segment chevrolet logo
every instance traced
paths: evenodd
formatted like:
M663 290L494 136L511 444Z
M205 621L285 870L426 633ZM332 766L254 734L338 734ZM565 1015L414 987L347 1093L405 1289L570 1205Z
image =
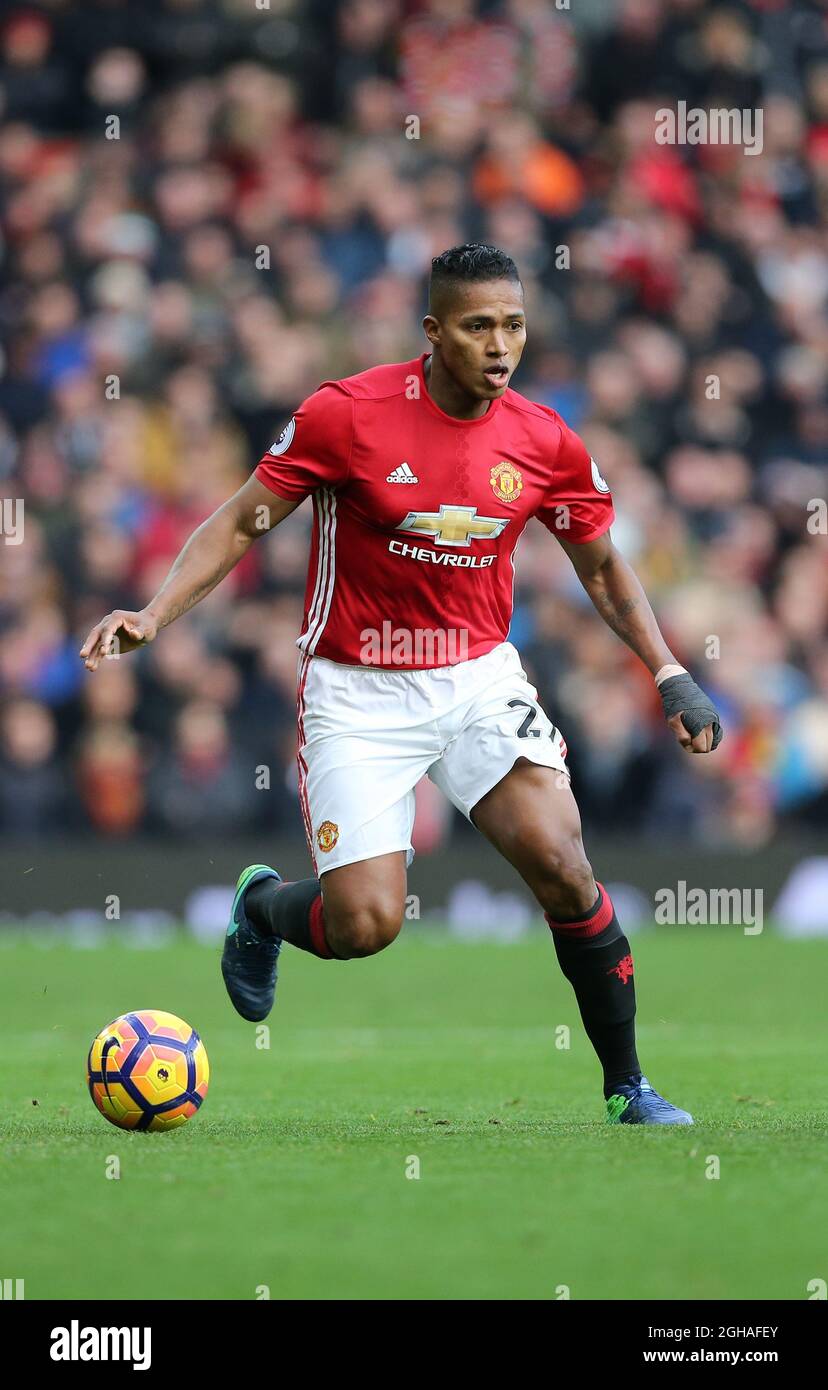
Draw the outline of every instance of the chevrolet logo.
M439 512L420 512L410 511L396 529L430 537L437 545L452 546L469 546L472 539L493 539L500 535L511 518L496 518L476 515L477 506L454 506L441 504Z

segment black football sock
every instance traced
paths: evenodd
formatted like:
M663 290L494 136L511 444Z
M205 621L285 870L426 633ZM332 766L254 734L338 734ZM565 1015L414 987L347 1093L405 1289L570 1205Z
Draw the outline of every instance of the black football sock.
M246 891L244 905L247 916L256 931L263 935L277 936L299 948L324 959L336 958L326 941L321 886L318 878L284 883L271 878L265 878L256 882Z
M598 884L598 898L589 912L576 919L556 921L546 914L562 971L573 987L585 1029L603 1067L605 1099L609 1097L617 1084L637 1082L641 1075L635 1042L635 1019L636 1007L632 957L629 944L618 922L611 900L602 885Z

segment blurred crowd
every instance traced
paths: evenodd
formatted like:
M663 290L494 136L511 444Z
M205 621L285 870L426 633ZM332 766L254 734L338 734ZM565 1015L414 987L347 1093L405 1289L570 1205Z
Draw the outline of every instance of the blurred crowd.
M146 650L86 673L76 653L89 627L113 607L139 608L150 598L188 533L241 483L303 397L321 381L420 353L429 260L463 240L490 240L515 257L526 284L530 339L514 388L559 410L582 435L614 490L617 544L637 569L675 652L718 703L727 735L715 758L689 758L672 742L647 673L596 617L557 543L534 521L519 544L513 638L567 744L586 828L760 846L780 831L828 825L828 394L828 12L824 0L617 0L410 0L49 0L5 7L0 23L0 188L2 199L0 493L25 500L24 540L0 539L0 833L199 836L267 829L302 835L296 792L294 683L311 515L308 502L252 551L217 591ZM763 149L655 143L655 111L676 104L763 111ZM470 831L423 787L417 833L421 849Z

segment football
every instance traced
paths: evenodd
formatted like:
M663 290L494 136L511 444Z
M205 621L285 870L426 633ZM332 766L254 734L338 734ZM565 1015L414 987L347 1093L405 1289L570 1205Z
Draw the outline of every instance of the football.
M94 1039L87 1058L87 1077L89 1092L96 1107L107 1120L123 1129L165 1131L182 1125L197 1112L206 1096L209 1080L209 1064L206 1049L197 1032L175 1014L157 1010L142 1010L122 1015L106 1026Z

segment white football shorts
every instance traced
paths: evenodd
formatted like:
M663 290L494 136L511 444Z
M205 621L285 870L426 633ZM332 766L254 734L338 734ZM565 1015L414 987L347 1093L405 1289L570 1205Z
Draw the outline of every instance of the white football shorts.
M538 703L537 692L522 669L519 653L506 641L483 656L450 666L421 670L390 670L346 665L301 653L298 672L299 793L307 840L317 876L335 867L405 849L409 866L415 856L411 842L415 810L415 785L426 774L468 819L475 804L505 776L520 756L569 776L566 766L566 742Z

